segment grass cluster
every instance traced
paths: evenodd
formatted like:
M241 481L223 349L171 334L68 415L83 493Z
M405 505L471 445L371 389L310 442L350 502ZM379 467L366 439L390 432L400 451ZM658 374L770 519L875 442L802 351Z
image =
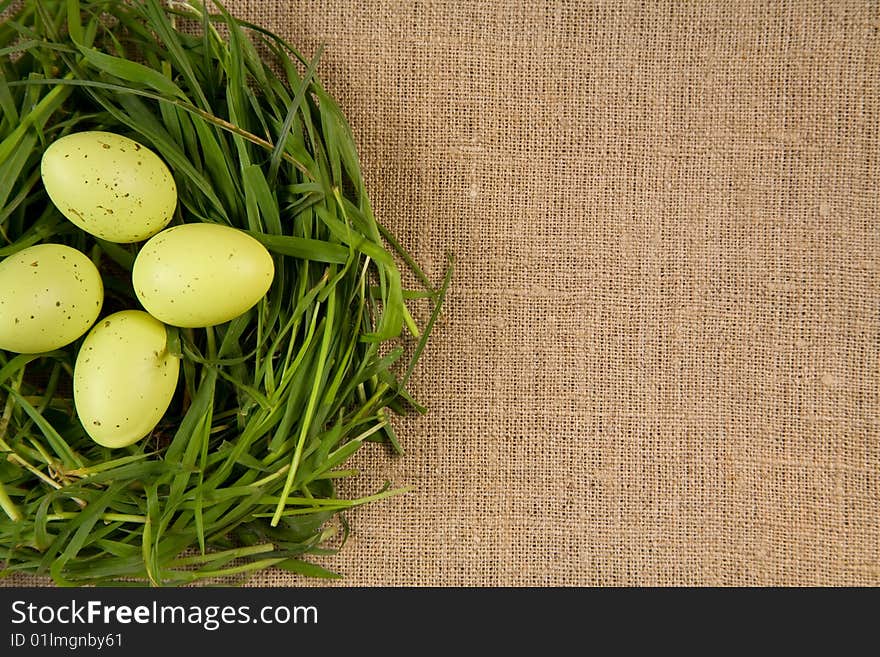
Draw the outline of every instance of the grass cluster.
M137 245L111 244L91 237L65 220L48 199L39 179L41 153L51 142L75 130L105 130L127 135L156 151L173 171L180 195L174 222L215 222L247 230L272 252L277 276L267 296L252 310L229 323L208 329L169 331L169 345L182 359L182 378L170 410L150 437L126 449L107 450L86 436L73 411L70 381L79 342L56 352L28 355L0 352L0 572L48 574L60 585L142 583L174 585L277 567L312 576L334 576L303 557L323 551L346 509L401 492L387 487L367 498L338 499L334 482L358 474L344 464L367 441L385 442L400 451L388 414L423 410L405 388L438 315L452 271L436 287L372 213L350 128L337 104L314 75L320 54L307 59L278 35L234 18L218 3L105 0L0 0L7 17L0 26L0 258L39 242L67 243L90 255L101 271L106 291L104 313L138 306L129 277ZM431 305L431 316L421 331L407 309L408 299L422 299ZM403 289L398 263L412 271L420 289ZM412 348L405 350L400 336L409 334Z

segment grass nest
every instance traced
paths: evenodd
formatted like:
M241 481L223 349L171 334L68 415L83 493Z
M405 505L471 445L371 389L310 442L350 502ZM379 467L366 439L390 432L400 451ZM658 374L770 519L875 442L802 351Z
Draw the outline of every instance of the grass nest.
M0 574L25 573L51 576L58 585L179 585L276 567L311 576L335 576L309 561L307 555L331 551L328 541L352 507L402 492L387 486L363 499L340 499L335 482L358 474L345 463L367 441L383 442L400 451L389 416L424 410L405 389L441 308L453 268L435 286L372 212L351 130L340 108L314 75L320 54L307 59L278 35L234 17L219 3L99 0L0 0L5 19L0 25L0 257L45 242L65 244L88 254L100 270L105 290L104 313L139 306L131 284L131 268L139 246L108 243L75 228L50 202L40 180L41 153L56 139L81 130L102 130L127 136L154 150L172 170L179 199L172 223L211 222L248 230L272 253L276 274L270 291L253 309L225 324L205 329L169 330L169 347L181 360L181 377L169 410L151 435L130 447L110 450L90 440L77 417L70 391L75 358L82 339L60 350L35 355L0 351ZM420 328L406 306L414 298L430 305ZM404 271L417 289L403 289Z

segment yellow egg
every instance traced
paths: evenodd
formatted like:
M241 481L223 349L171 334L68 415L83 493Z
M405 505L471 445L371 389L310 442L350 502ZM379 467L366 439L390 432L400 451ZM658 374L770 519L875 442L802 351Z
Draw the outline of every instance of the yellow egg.
M43 154L41 165L42 178L46 191L57 208L73 223L84 231L110 242L128 243L146 240L166 226L172 217L177 201L177 192L174 180L166 165L155 153L131 139L112 133L96 131L88 131L70 134L52 143Z
M77 356L74 371L74 402L79 419L87 432L98 444L113 448L131 445L150 433L165 413L173 397L179 374L179 360L168 352L166 330L163 324L143 311L128 310L118 312L100 320L85 339Z
M274 265L270 254L262 244L244 232L230 227L205 223L193 223L169 228L156 235L143 246L134 263L132 281L139 300L148 312L165 323L182 327L206 327L229 321L253 307L268 291L274 276Z
M57 349L72 342L84 334L96 320L103 303L103 284L98 270L84 254L73 248L58 244L40 244L22 250L0 261L0 349L23 353L37 353Z

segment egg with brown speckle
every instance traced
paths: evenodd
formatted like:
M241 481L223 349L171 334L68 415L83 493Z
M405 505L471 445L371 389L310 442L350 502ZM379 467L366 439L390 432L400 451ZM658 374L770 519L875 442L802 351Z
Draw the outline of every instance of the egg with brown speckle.
M60 348L74 341L87 332L98 316L103 303L103 284L98 270L88 257L76 249L60 244L39 244L19 251L0 261L0 349L22 353L41 353Z
M53 142L44 152L41 163L41 172L44 186L51 200L64 216L84 231L109 242L128 243L146 240L166 226L172 217L177 203L176 184L168 168L156 153L135 141L118 134L100 131L84 131L67 135Z
M100 320L84 340L76 359L73 381L74 404L81 423L91 438L103 446L114 448L130 445L147 436L155 427L167 410L175 391L179 375L180 360L168 351L166 326L143 311L127 310L115 313Z
M145 309L153 316L170 325L191 328L211 326L226 322L242 314L259 302L269 289L274 277L274 265L271 255L261 243L243 231L228 226L205 223L190 223L166 229L152 238L141 248L133 267L132 280L137 297Z

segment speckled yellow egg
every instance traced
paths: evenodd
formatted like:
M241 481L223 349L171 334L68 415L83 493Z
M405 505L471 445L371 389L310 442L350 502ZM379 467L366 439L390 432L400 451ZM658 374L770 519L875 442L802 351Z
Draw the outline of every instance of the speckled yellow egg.
M103 285L99 272L89 258L76 249L61 244L41 244L18 251L0 262L0 349L23 353L39 353L60 348L78 339L93 325L103 305Z
M179 359L168 352L166 326L143 311L127 310L112 314L98 322L83 342L77 357L74 370L74 401L77 414L84 428L94 441L106 447L116 448L130 445L148 435L166 412L175 392L180 367Z
M177 201L176 184L167 166L153 151L126 137L109 132L87 131L70 134L57 140L44 151L41 163L41 171L44 187L55 206L74 224L90 234L111 242L128 243L146 240L166 226L172 217Z
M270 254L262 244L245 232L226 226L204 223L194 223L172 227L157 234L142 247L134 263L132 280L137 297L148 312L167 324L190 328L212 326L231 320L254 306L269 291L274 275L274 265Z

